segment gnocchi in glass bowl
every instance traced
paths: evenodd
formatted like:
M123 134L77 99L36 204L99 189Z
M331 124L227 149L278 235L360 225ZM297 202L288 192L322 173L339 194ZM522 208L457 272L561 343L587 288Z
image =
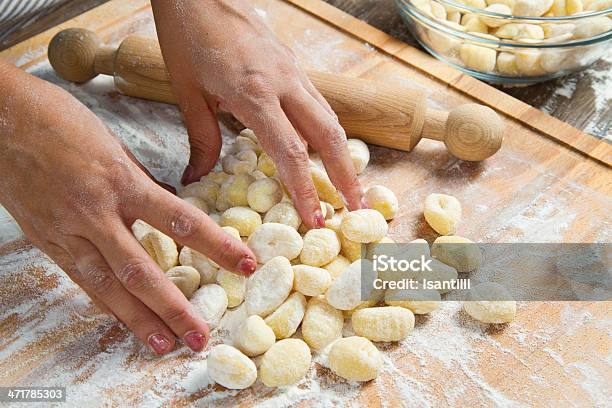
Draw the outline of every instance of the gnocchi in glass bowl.
M417 40L432 55L456 68L477 78L492 83L518 86L532 84L553 79L584 69L602 57L612 45L612 0L395 0L402 17Z

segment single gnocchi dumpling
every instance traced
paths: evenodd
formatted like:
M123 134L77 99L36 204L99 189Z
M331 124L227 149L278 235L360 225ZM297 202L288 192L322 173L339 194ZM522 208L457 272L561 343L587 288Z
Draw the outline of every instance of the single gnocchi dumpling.
M340 195L331 181L325 171L313 164L310 167L312 180L318 194L319 200L326 202L333 206L335 209L344 208L344 203Z
M437 238L432 245L431 250L431 256L448 265L454 268L459 272L470 272L478 269L482 262L482 253L477 244L466 238L452 235L450 236L442 236Z
M381 240L388 233L388 226L385 219L381 213L372 209L361 209L347 213L343 218L340 227L343 235L351 241L359 243L369 243Z
M488 33L488 27L480 17L474 14L464 14L461 20L461 24L467 32L473 32Z
M216 203L216 209L219 211L224 211L231 207L248 207L248 202L247 197L248 187L256 180L249 174L239 174L230 176L221 186Z
M212 329L218 326L220 321L227 309L228 303L226 292L222 287L216 284L209 284L201 287L195 292L190 301L196 311L199 315L208 325Z
M446 194L431 194L425 199L424 212L424 216L429 225L438 233L442 235L450 235L455 233L457 226L461 219L462 211L460 202L454 197Z
M183 294L187 299L191 298L193 294L198 288L200 284L200 274L195 268L188 266L176 266L166 271L166 276Z
M227 155L223 157L221 161L223 170L227 173L236 175L241 174L249 174L256 169L258 159L256 153L252 150L243 150L238 152L234 155Z
M426 280L426 288L431 289L435 289L442 294L448 293L452 290L454 282L459 277L456 269L439 261L436 259L431 259L428 265L430 270L425 270L414 272L412 276L421 283Z
M367 166L370 160L370 154L368 146L362 140L358 139L348 139L347 144L350 156L354 166L357 174L361 174Z
M466 67L479 71L486 72L492 72L495 68L497 54L495 50L488 47L477 45L470 43L465 43L460 46L459 53L460 57Z
M161 232L155 229L153 229L144 235L140 241L141 244L153 260L164 272L177 265L178 261L178 250L176 244L173 239Z
M470 289L467 296L467 300L463 303L465 311L473 318L484 323L508 323L514 320L516 313L516 302L509 293L502 285L492 282L484 282Z
M211 171L206 175L202 176L200 180L201 182L210 181L218 185L219 186L223 184L227 179L230 175L222 171Z
M231 308L238 306L243 302L246 291L246 277L226 270L220 267L216 279L218 284L225 290L228 301L228 307Z
M179 261L182 266L189 266L194 268L200 273L200 285L210 284L216 282L216 275L219 268L218 268L217 264L212 261L206 256L188 247L183 247L179 255Z
M350 310L355 308L362 303L362 279L365 285L370 281L374 282L375 277L371 277L368 273L373 269L370 261L366 260L357 260L351 264L338 278L336 278L325 294L325 298L330 305L339 310Z
M353 313L351 319L353 329L356 335L361 336L373 341L389 342L392 341L399 341L407 337L413 330L415 321L414 316L411 310L400 307L392 306L381 307L365 308Z
M266 152L262 152L258 159L257 168L265 174L266 176L271 177L275 175L277 170L275 164L270 156Z
M260 369L260 379L267 387L279 387L291 385L300 381L306 374L310 368L311 358L310 350L307 344L300 339L284 339L279 341L266 351L261 360Z
M235 333L233 339L235 347L242 351L246 356L252 357L263 354L275 343L276 339L274 332L265 322L260 316L254 315L248 317L238 328Z
M248 237L258 228L262 225L261 216L256 212L250 208L246 207L232 207L224 211L221 217L220 224L222 226L229 226L235 228L238 232L240 236Z
M258 157L262 152L262 148L258 141L246 136L240 135L236 137L236 138L232 147L233 147L234 152L239 152L247 150L252 150Z
M502 26L494 32L496 37L503 38L512 39L516 40L521 39L533 39L540 40L544 39L544 31L541 26L533 24L514 23L510 23Z
M259 263L265 263L274 257L281 256L289 260L293 259L299 256L303 247L303 239L296 230L284 224L274 223L264 223L255 230L249 237L247 241L247 245L254 253Z
M278 223L290 226L296 230L298 229L302 222L301 218L292 203L288 202L280 202L268 210L264 217L263 222L266 223Z
M331 284L331 277L329 272L325 269L308 265L301 265L293 265L294 277L294 290L301 293L306 296L317 296L323 294L328 289Z
M315 350L320 350L342 336L342 331L344 323L344 317L342 312L329 305L322 296L312 298L308 301L305 314L302 323L302 336L304 340L309 346Z
M378 375L383 365L383 359L379 350L367 339L363 337L353 336L340 339L333 344L329 353L329 364L332 371L341 377L351 381L367 381L375 379Z
M208 209L215 208L219 193L220 189L219 185L207 179L203 180L189 184L182 189L178 192L178 196L182 198L193 197L198 197L204 200L207 204Z
M371 187L365 192L364 197L365 203L369 209L373 209L381 213L386 220L391 220L397 215L399 208L399 203L395 194L388 188L380 185L376 185Z
M485 8L484 10L490 12L506 15L512 15L512 9L507 5L499 3L494 3ZM482 19L484 23L488 26L493 28L498 27L505 24L506 20L504 19L491 17L483 15Z
M306 233L303 238L303 248L300 255L300 259L303 264L314 266L321 266L327 264L337 257L340 252L340 243L336 234L333 230L325 228L313 229L307 232Z
M289 261L280 255L269 260L250 277L247 281L247 291L245 301L246 307L249 315L257 315L264 317L268 315L278 308L285 300L289 295L293 286L294 276L292 267Z
M265 323L272 329L277 339L284 339L293 335L302 321L306 308L306 298L300 292L294 292L273 312L264 319Z
M518 68L516 64L516 58L514 54L507 52L500 52L497 58L497 70L501 73L508 76L518 76L519 74Z
M513 10L513 15L517 16L534 17L539 17L545 14L551 7L553 3L553 0L516 0Z
M209 354L207 358L207 368L209 377L217 383L229 389L244 389L249 387L257 380L257 369L254 363L246 356L237 349L228 345L221 344L214 347Z
M327 265L323 266L324 269L328 271L331 278L332 282L342 274L348 267L352 263L345 257L341 255L337 257Z
M132 224L131 229L133 234L138 241L141 242L145 235L150 232L156 229L144 221L139 219L138 219Z
M257 180L250 185L247 192L247 198L249 206L254 210L260 213L264 213L271 209L272 207L280 202L283 196L283 192L280 183L276 180L272 178L262 178L264 179Z

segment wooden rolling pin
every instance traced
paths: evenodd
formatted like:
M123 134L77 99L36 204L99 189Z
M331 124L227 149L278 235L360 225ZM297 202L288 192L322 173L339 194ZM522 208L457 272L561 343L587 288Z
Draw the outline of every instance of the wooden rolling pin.
M444 142L450 152L461 160L478 161L488 158L500 149L503 138L503 125L498 115L490 108L476 104L466 104L450 112L427 108L425 95L418 91L379 82L312 71L308 71L309 78L334 109L341 124L349 135L357 136L369 143L408 151L412 150L423 137ZM132 36L126 37L117 48L102 45L96 34L90 30L72 28L57 33L49 44L48 55L51 64L60 77L70 81L85 82L100 74L114 75L116 88L126 95L173 104L177 103L158 43L154 39Z

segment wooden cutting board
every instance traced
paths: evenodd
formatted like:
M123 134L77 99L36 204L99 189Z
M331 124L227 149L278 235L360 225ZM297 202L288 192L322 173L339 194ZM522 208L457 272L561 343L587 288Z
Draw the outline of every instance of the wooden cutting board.
M419 319L411 337L397 345L379 344L386 357L384 372L378 380L362 385L344 382L325 367L325 356L315 356L315 365L304 382L285 390L272 390L260 384L241 392L230 392L207 382L203 354L193 354L182 348L163 358L154 357L114 320L98 313L62 272L18 234L6 216L0 216L0 385L66 385L70 406L124 405L308 405L312 403L384 406L473 405L609 405L612 392L610 302L521 302L515 323L500 328L481 325L468 318L454 302L428 317ZM432 107L450 109L466 102L485 103L501 113L506 124L505 145L497 155L483 163L462 162L448 155L444 147L424 140L411 154L372 146L372 162L362 181L364 185L385 184L400 197L400 216L391 223L391 236L401 242L423 237L431 241L436 237L420 214L426 194L443 191L459 198L464 207L464 220L458 233L480 242L611 242L611 146L581 132L439 62L421 52L318 0L253 0L258 13L308 68L373 79L424 90ZM117 95L110 80L99 78L81 87L56 78L45 57L46 45L55 32L68 27L84 27L96 31L108 42L117 42L131 32L155 36L148 0L115 0L39 35L0 54L30 72L62 86L86 104L114 130L157 177L176 185L188 153L186 135L175 107ZM238 128L231 120L224 120L224 138L229 141Z

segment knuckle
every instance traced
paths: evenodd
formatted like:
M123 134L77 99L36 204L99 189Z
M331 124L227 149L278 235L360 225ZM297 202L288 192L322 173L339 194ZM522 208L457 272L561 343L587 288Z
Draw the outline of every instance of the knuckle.
M114 279L106 268L95 265L88 265L82 271L82 275L86 282L91 288L95 292L103 296L108 296L114 291L115 285Z
M308 162L308 154L306 149L304 145L298 140L293 140L293 138L289 141L285 142L284 151L284 158L287 164L293 166L304 164L305 166Z
M164 321L169 323L171 325L188 321L192 319L192 315L188 308L180 306L173 306L175 307L170 307L162 313L162 317Z
M119 270L118 275L120 280L127 290L131 292L137 292L148 289L154 288L159 286L161 280L146 261L137 259L134 259L129 261Z
M202 221L202 219L194 215L192 211L188 208L180 207L170 211L165 222L167 229L174 235L181 238L189 238L194 236L200 228Z
M273 94L273 89L271 84L266 75L260 72L249 72L244 78L242 82L242 89L245 94L256 100L269 99Z

